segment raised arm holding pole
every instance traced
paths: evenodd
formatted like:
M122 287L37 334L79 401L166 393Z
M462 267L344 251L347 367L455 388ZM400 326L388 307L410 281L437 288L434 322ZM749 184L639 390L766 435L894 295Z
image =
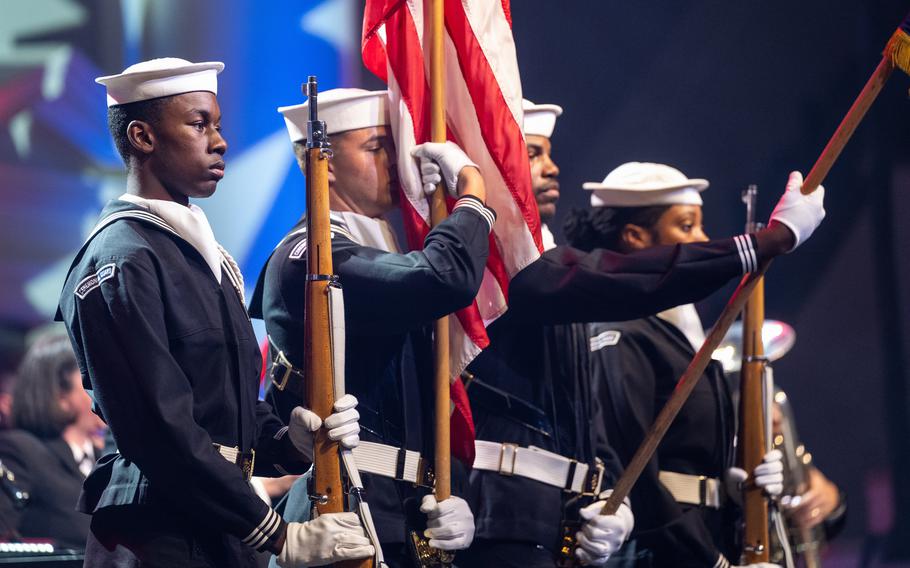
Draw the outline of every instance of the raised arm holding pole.
M678 382L674 393L664 406L645 438L615 486L603 509L603 514L614 514L654 454L660 442L706 368L714 351L768 269L771 261L764 261L758 271L745 275L705 341ZM816 190L827 174L887 80L896 65L910 75L910 15L892 36L884 51L882 59L816 162L800 189L802 195L808 195Z

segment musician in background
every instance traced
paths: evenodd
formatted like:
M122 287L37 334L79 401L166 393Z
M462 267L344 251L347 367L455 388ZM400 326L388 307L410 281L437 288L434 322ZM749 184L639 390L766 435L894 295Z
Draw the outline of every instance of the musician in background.
M776 445L785 446L788 442L785 438L789 434L794 438L791 443L798 450L790 453L784 451L785 473L783 505L787 520L791 523L791 531L795 536L795 543L798 549L812 548L816 553L821 544L834 538L842 531L846 522L847 512L846 494L816 466L811 461L811 457L795 435L795 417L788 411L786 395L781 391L777 391L772 411L772 430Z
M719 363L711 362L630 495L636 523L632 536L638 550L650 551L654 567L727 567L739 557L734 528L738 510L733 504L740 497L738 484L745 480L746 473L733 467L736 417L731 395ZM587 338L591 359L594 396L601 402L608 440L624 464L628 463L706 336L694 306L688 303L636 321L590 324ZM700 193L709 186L705 179L691 179L669 165L631 162L614 169L602 183L586 183L584 188L592 191L592 209L571 212L563 230L572 246L586 251L600 247L624 253L648 249L655 246L707 242L703 225ZM780 451L771 451L752 474L755 482L773 496L781 493L783 476ZM798 190L803 178L795 172L786 186L789 192ZM771 219L792 226L779 205ZM742 255L749 256L749 250L738 240Z

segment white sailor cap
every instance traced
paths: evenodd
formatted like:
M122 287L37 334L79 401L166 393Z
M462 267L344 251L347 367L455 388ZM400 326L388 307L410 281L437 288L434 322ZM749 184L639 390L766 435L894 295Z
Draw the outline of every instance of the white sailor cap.
M107 107L197 91L207 91L217 95L217 76L224 68L223 62L209 62L195 63L179 58L160 58L137 63L127 68L120 74L95 78L96 82L107 87Z
M551 138L555 126L556 118L562 114L563 110L560 106L553 104L535 104L527 99L523 99L522 104L524 115L524 124L523 129L525 135L536 135Z
M710 185L706 179L690 179L680 171L668 165L644 162L628 162L612 170L602 182L587 182L583 184L583 189L592 191L591 202L592 207L633 207L682 204L687 205L703 205L700 193Z
M357 129L389 125L388 91L370 91L354 88L337 88L318 93L318 120L325 122L327 133L330 135ZM290 138L292 142L300 142L306 140L306 126L309 119L309 103L281 107L277 109L284 117Z

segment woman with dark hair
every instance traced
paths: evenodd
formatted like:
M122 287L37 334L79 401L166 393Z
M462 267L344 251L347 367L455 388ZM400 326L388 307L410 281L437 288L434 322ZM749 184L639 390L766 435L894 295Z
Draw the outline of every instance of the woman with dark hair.
M68 337L64 333L52 331L38 337L26 354L20 366L13 394L12 413L13 429L0 432L0 460L15 476L16 486L30 495L24 506L16 511L13 519L8 519L21 537L50 539L62 547L83 548L91 519L75 510L82 485L96 458L95 442L104 428L103 422L91 411L92 400L82 386L81 375Z
M739 556L735 535L737 508L732 505L747 474L733 467L735 416L730 392L720 365L712 361L629 496L636 522L632 537L638 551L646 551L653 567L729 567ZM677 381L706 338L695 307L688 303L639 320L589 324L586 336L590 353L594 395L602 406L608 440L624 464L631 459L657 415L674 390ZM602 247L626 254L655 246L708 242L703 226L700 192L709 186L705 179L690 179L674 168L661 164L631 162L614 169L602 183L586 183L583 188L593 191L590 210L572 211L563 229L571 245L584 251ZM782 491L781 455L775 449L753 473L755 483L774 496ZM794 172L786 189L798 190L803 178Z

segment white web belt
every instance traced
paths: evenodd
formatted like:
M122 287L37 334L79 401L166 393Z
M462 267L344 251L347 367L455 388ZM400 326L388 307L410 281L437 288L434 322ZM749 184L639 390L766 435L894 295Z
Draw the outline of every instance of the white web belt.
M588 495L596 495L600 493L603 475L603 464L598 462L593 468L587 464L535 447L521 447L515 444L475 440L475 452L474 469L496 472L505 476L520 476L562 489L567 492Z
M678 503L688 504L716 509L721 507L721 482L717 479L703 476L664 471L659 471L659 480Z
M433 476L429 465L419 452L379 443L361 441L353 451L357 467L360 471L428 487L433 487Z

